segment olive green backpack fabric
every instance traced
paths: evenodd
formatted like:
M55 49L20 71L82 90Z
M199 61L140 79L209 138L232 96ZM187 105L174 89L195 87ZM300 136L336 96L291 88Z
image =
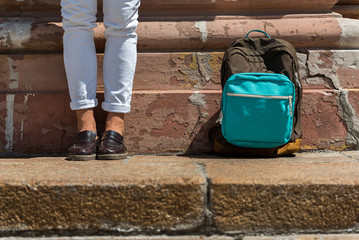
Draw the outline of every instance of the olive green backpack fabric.
M289 141L282 145L270 148L259 148L243 147L229 143L223 134L220 118L218 122L210 131L209 136L214 142L214 151L218 153L243 157L272 157L289 155L296 152L300 149L302 136L300 107L302 96L302 89L298 72L299 66L295 48L285 40L267 37L269 38L248 38L249 32L245 38L237 40L230 44L224 55L221 70L221 79L222 91L225 86L228 79L235 74L244 73L264 73L264 75L268 73L283 74L294 84L295 90L295 99L292 119L293 124ZM222 98L222 106L223 104L223 96ZM257 31L263 32L259 30L253 30Z

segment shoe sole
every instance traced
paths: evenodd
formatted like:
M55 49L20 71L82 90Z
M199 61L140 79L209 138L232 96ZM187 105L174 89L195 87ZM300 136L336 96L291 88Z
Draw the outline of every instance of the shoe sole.
M93 154L89 155L68 155L67 160L74 161L86 161L95 160L96 158L96 154Z
M96 159L99 160L117 160L126 159L128 157L128 153L126 151L125 153L117 154L98 154Z

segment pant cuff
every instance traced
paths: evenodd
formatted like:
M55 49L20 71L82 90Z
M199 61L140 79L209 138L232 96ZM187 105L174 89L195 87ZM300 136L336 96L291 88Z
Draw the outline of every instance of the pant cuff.
M122 104L114 103L103 102L102 105L102 109L108 112L122 113L126 113L130 112L131 108L131 106L130 105L126 105Z
M78 110L94 108L98 105L98 101L95 97L95 99L87 100L75 101L77 102L73 101L70 104L70 108L73 110Z

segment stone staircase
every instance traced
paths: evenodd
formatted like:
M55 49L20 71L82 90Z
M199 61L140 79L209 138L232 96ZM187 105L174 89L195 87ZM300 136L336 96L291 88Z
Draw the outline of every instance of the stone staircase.
M338 0L310 0L290 1L280 0L264 2L257 0L204 0L182 1L142 0L139 29L139 60L135 79L132 111L126 118L126 144L132 153L190 152L210 152L212 148L206 133L218 116L220 97L219 73L223 52L230 42L245 35L250 29L263 29L274 37L280 37L289 41L297 48L301 66L301 73L305 94L303 102L303 149L321 149L344 150L357 148L358 136L358 120L355 112L359 111L358 99L359 55L359 20L346 18L332 11L333 5L337 10L349 5L355 10L358 5L357 0L339 2L346 5L335 5ZM14 154L65 153L75 134L75 124L74 113L69 110L69 100L62 56L62 32L59 0L1 0L0 8L0 152ZM95 30L95 40L98 52L99 77L98 98L103 99L102 65L104 42L101 9L101 1L99 1L99 25ZM104 113L99 107L96 111L100 133L104 120Z
M131 152L131 157L123 161L68 162L63 155L73 139L76 130L74 113L70 111L62 54L62 32L59 0L0 0L0 154L0 232L0 239L16 239L22 237L57 239L87 239L226 240L246 240L261 239L266 240L359 239L358 186L359 152L353 150L358 149L359 133L359 27L358 0L275 0L271 1L251 0L142 0L139 28L139 60L135 79L132 112L126 116L126 144ZM279 37L289 41L297 48L304 93L302 108L303 152L292 158L260 159L234 159L202 154L213 151L206 134L217 118L220 105L220 83L219 74L223 53L228 44L253 29L262 29L274 37ZM98 52L99 79L98 98L103 100L102 65L104 42L100 0L99 3L98 26L95 30L95 41ZM99 107L95 112L100 132L105 119L104 113ZM56 154L58 157L45 157L41 154ZM197 154L182 156L183 152Z

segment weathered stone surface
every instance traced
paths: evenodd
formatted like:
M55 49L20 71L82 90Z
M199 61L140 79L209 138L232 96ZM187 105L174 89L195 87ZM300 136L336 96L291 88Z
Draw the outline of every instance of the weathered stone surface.
M345 122L343 120L338 114L340 110L338 106L339 102L339 93L334 91L315 91L311 92L306 92L303 97L302 104L302 113L301 111L302 119L303 143L302 149L320 149L345 150L346 148L354 146L347 145L346 138L348 133Z
M140 234L152 233L157 235L159 231L185 233L197 233L192 229L203 230L209 227L216 231L239 232L243 234L270 233L289 233L293 231L319 231L333 230L345 232L356 224L358 212L358 178L359 158L357 152L344 153L332 152L316 152L312 153L298 153L296 157L269 159L245 159L214 156L134 156L122 161L101 161L79 162L65 161L65 157L41 157L10 159L2 158L0 162L0 206L5 206L0 217L0 235L7 231L15 233L25 230L31 230L33 234L59 233L69 231L81 233L112 230L121 233L136 232ZM178 239L174 237L156 236L150 238L143 239ZM214 236L208 239L232 239L222 236ZM180 239L192 239L192 236L187 236ZM210 196L207 200L207 190L210 190ZM194 239L206 239L197 235ZM214 225L207 218L213 218Z
M349 4L347 5L352 5L352 4L354 5L359 4L359 0L339 0L337 4L338 5L342 5L340 4L344 5Z
M347 126L348 132L347 139L347 143L357 146L356 148L358 149L359 143L359 124L358 115L359 111L358 100L358 91L347 91L343 90L341 93L341 97L339 99L339 105L340 109L339 114Z
M310 235L296 235L276 236L258 236L244 237L243 240L284 240L282 239L289 240L339 240L355 240L359 239L359 235L357 234L314 234Z
M134 84L134 89L139 90L150 90L154 89L159 90L174 90L213 89L220 90L220 71L224 52L188 52L186 53L145 53L139 54Z
M359 2L358 5L336 5L333 9L334 12L340 13L343 17L350 18L359 19Z
M218 118L221 94L221 90L185 91L146 91L134 91L131 113L126 116L125 142L131 153L149 153L185 151L194 152L212 152L212 145L208 137L208 132ZM38 153L64 153L71 144L76 133L75 116L69 107L69 98L67 93L31 94L0 94L0 142L1 152ZM349 92L350 98L346 98L344 94L337 91L321 90L305 90L302 107L303 149L325 149L340 150L357 148L357 116L354 109L358 108L356 100L356 92ZM98 131L103 132L106 113L99 106L95 110L95 116L98 122ZM103 94L99 93L98 97L100 104L103 100Z
M223 52L186 52L181 53L139 53L134 85L134 90L150 90L154 89L159 90L220 90L220 70L223 56ZM32 93L67 92L67 87L66 76L63 64L63 58L62 54L11 54L11 55L0 55L0 92L6 93L23 92ZM308 54L298 53L300 68L300 73L303 87L313 89L359 89L359 51L357 50L311 50ZM102 68L103 54L98 54L98 90L102 92L103 88Z
M139 61L134 84L135 92L132 111L127 117L126 142L132 152L150 152L183 151L190 150L194 152L211 151L212 147L207 138L207 132L216 119L218 114L221 91L219 77L222 53L143 53L139 54ZM68 107L69 101L62 54L32 55L21 55L0 55L0 91L2 92L0 132L4 133L0 141L2 151L39 152L66 152L67 147L71 144L75 131L74 115ZM359 84L355 79L359 72L359 51L354 50L322 51L313 50L305 54L299 53L302 81L305 92L302 105L303 139L303 149L331 149L340 150L357 147L359 128L357 113L359 111L356 97ZM99 54L99 98L102 99L102 54ZM96 112L99 123L99 131L103 130L104 114L99 108ZM195 90L203 91L196 94Z
M293 2L289 2L285 0L274 0L270 2L264 2L259 0L243 1L218 0L214 2L210 0L194 0L184 3L179 0L175 1L143 0L141 3L140 16L170 16L179 15L183 16L184 11L188 15L195 16L202 15L257 15L300 13L326 13L331 12L331 9L337 0L302 0ZM35 1L27 0L20 1L2 0L0 3L0 13L6 16L22 17L29 16L60 16L60 1L48 0L39 0ZM98 1L98 11L102 13L102 1Z
M315 81L315 78L321 80L325 86L332 86L336 89L340 89L343 88L347 89L358 88L359 66L359 50L346 50L326 51L320 50L318 51L314 50L309 52L308 56L308 60L306 63L308 72L306 82Z
M250 164L275 163L279 164L288 163L294 163L298 164L307 163L338 163L357 162L359 159L359 151L336 152L330 151L326 151L324 152L313 152L297 153L295 157L267 158L234 158L218 155L195 155L189 156L185 155L181 156L167 155L168 156L144 155L135 155L131 157L128 161L130 164L135 163L151 163L155 164L168 163L193 163L206 164L210 163L233 164Z
M158 21L150 20L140 22L138 27L139 41L138 46L140 51L206 51L224 51L233 40L244 37L247 32L253 29L264 29L273 37L279 37L287 40L292 43L295 47L303 48L330 49L347 48L354 49L359 47L358 43L359 33L356 29L359 20L349 19L340 19L331 15L325 16L321 15L316 17L306 18L295 15L283 17L279 19L257 19L242 17L220 17L210 20L206 19L175 21ZM61 22L42 22L34 19L22 20L2 19L0 22L0 52L6 53L11 52L62 52L62 36L63 32ZM105 40L103 34L104 28L102 22L95 30L95 41L99 52L103 51Z
M341 0L333 7L333 11L337 12L341 14L345 17L350 18L354 18L359 19L359 1L357 0Z
M138 57L138 61L134 83L134 90L167 90L220 89L220 70L223 53L140 53ZM68 89L62 54L42 54L36 55L21 54L17 55L0 55L0 92L5 93L25 92L28 93L43 93L60 92L67 93ZM98 54L98 91L103 91L103 78L102 74L103 54Z
M234 233L275 232L320 231L355 229L358 223L359 207L358 195L359 163L304 163L300 164L283 161L281 164L264 162L260 164L247 163L239 164L228 164L212 163L206 164L207 173L211 183L211 210L215 224L221 231Z
M0 109L1 113L0 118L1 123L0 128L1 135L0 140L1 152L20 152L35 153L66 152L73 138L76 133L75 116L69 108L69 98L67 94L57 94L54 93L50 94L0 94Z
M133 99L132 111L126 119L126 132L129 142L128 147L140 153L153 152L175 152L179 151L200 152L206 152L211 151L212 147L208 138L208 132L210 128L218 118L220 103L220 91L210 91L194 92L190 91L186 92L153 93L145 94L137 93Z
M0 92L4 93L6 92L10 93L23 92L29 93L50 92L67 92L68 90L63 60L63 55L57 55L46 54L36 55L24 55L0 55Z
M126 237L110 236L92 236L78 237L80 236L72 237L41 237L41 240L234 240L234 238L225 236L171 236L165 236L161 235L157 236L151 236L139 235L137 236ZM9 237L11 238L6 238L6 240L23 240L30 239L28 238L14 237ZM0 238L1 240L5 240L4 238ZM30 238L31 239L31 240L36 238Z
M143 91L134 93L131 113L126 116L126 129L125 133L127 146L131 152L141 153L150 152L176 152L180 151L207 152L212 149L207 134L209 129L214 123L218 117L218 112L220 104L220 91L206 91L202 92L188 91L179 92L173 91ZM43 153L66 152L76 133L75 116L69 107L69 98L67 94L53 94L0 94L0 140L1 152ZM98 107L95 111L95 116L98 121L98 131L103 132L106 114ZM99 101L103 102L103 94L98 94Z
M0 180L0 204L1 208L0 223L0 232L28 230L36 231L57 230L67 231L106 230L115 230L119 232L150 232L154 233L162 231L172 232L190 230L202 225L204 218L204 212L206 184L204 175L199 171L199 167L194 164L163 164L159 165L143 164L126 164L126 162L112 161L70 162L60 158L36 158L34 159L1 159L0 164L1 173Z

